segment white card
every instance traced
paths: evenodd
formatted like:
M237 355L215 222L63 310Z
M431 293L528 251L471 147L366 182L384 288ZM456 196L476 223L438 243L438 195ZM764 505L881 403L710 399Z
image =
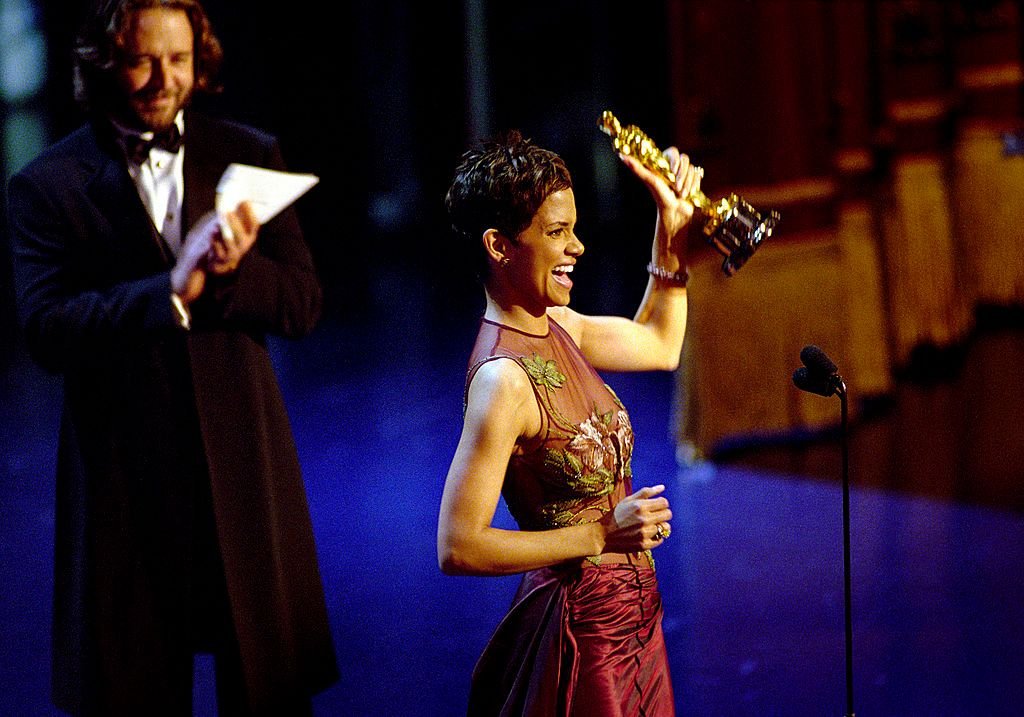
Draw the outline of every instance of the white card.
M230 238L231 232L225 219L227 213L235 210L240 202L249 201L261 225L265 224L318 183L320 178L311 174L291 173L234 163L226 168L217 185L215 208L223 235Z

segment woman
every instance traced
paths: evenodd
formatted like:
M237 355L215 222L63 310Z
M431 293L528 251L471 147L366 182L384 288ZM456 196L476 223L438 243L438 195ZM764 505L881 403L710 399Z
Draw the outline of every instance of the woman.
M673 187L628 155L621 158L648 187L658 208L648 287L635 319L584 316L568 308L574 265L585 249L575 234L576 214L571 178L562 159L515 134L464 155L446 200L455 229L479 250L487 304L466 382L464 428L446 480L439 517L438 550L441 569L448 574L485 575L525 574L511 610L497 630L474 671L469 710L470 715L672 715L673 701L661 625L661 606L650 552L669 536L671 514L661 484L632 493L630 464L633 436L626 410L594 370L673 370L678 363L686 320L685 260L687 227L694 208L685 198L699 187L701 172L673 148L666 152L678 178ZM521 530L500 530L490 525L502 493Z

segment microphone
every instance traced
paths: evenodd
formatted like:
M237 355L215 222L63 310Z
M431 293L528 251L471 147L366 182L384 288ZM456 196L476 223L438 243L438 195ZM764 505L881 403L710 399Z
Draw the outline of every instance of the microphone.
M847 390L845 384L839 373L836 365L823 350L814 345L808 345L801 350L800 357L805 366L796 370L793 375L793 382L801 390L828 397L835 395L843 396Z
M836 387L830 377L821 377L813 375L806 367L800 367L793 372L793 382L799 389L807 392L814 393L826 397L830 397L836 393Z
M826 355L824 351L815 345L808 345L803 348L800 353L800 357L802 362L808 369L811 374L821 376L828 376L835 375L838 369L835 363Z

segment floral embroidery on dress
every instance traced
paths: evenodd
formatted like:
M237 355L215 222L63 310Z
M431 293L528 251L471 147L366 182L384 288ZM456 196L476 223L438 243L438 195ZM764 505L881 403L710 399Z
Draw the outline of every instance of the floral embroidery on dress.
M554 527L574 524L580 512L589 508L597 508L604 513L608 508L588 505L593 499L609 495L622 480L630 475L630 460L633 442L631 426L626 411L598 413L595 409L586 421L574 428L573 434L563 449L546 448L543 464L550 470L541 477L549 486L567 498L542 506L542 513L548 524Z
M628 415L622 408L614 414L610 411L599 415L595 410L587 421L579 426L578 432L566 448L578 454L583 462L591 471L599 473L610 471L615 472L620 465L628 470L633 444L633 434Z
M586 420L577 425L565 418L554 406L551 394L564 386L566 379L556 363L535 353L531 356L520 356L519 361L540 390L538 396L560 435L566 442L563 448L545 448L543 461L546 469L541 478L557 498L540 507L540 517L547 527L570 526L580 521L581 514L589 509L607 513L608 507L595 504L595 499L610 495L624 478L631 476L630 461L633 443L632 429L627 414L618 398L611 392L618 410L602 412L595 406Z
M551 389L558 389L562 387L566 379L565 375L558 371L557 365L554 360L545 360L536 353L531 357L521 357L520 362L536 384Z

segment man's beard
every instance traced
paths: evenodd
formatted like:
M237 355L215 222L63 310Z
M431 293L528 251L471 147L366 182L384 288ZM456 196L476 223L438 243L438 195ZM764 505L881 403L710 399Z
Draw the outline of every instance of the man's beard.
M187 106L191 99L192 94L190 90L179 98L176 94L172 97L173 101L170 105L157 108L149 106L150 101L159 95L150 96L143 93L139 93L127 99L127 117L133 125L137 125L140 130L157 132L167 129L172 125L179 111Z

